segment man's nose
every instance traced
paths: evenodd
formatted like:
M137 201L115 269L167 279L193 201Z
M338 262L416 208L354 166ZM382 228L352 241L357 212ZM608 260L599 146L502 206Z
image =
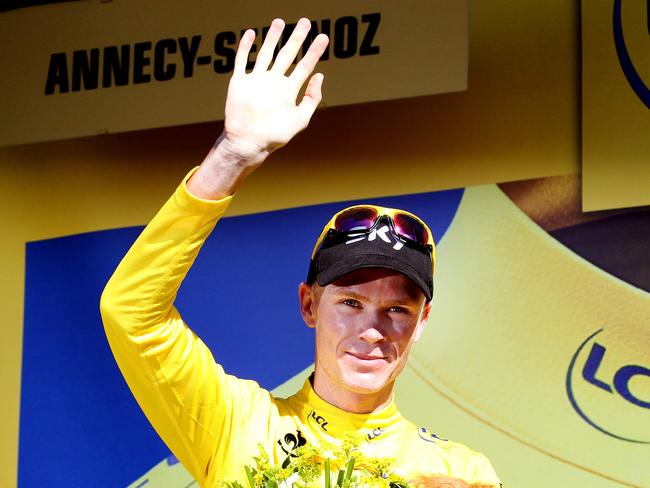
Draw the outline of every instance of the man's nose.
M360 333L360 338L372 344L384 341L385 337L381 332L374 327L368 327Z
M386 329L388 325L386 322L388 319L378 312L368 313L368 315L362 326L359 336L362 339L370 343L382 342L386 340Z

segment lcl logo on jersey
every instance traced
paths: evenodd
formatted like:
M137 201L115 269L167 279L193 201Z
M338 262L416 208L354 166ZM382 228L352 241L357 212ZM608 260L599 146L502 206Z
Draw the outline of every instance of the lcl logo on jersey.
M315 421L318 426L324 431L327 431L327 427L328 423L325 418L319 415L314 411L316 410L312 410L309 415L308 419Z
M590 335L578 348L571 360L566 377L566 389L569 401L578 415L592 427L609 436L624 441L635 443L650 444L650 357L649 353L646 357L646 363L640 364L635 360L625 360L625 341L620 340L620 334L613 334L608 337L603 334L604 329L600 329ZM645 352L650 352L646 346Z
M391 244L393 244L393 242L389 236L392 233L388 225L384 225L377 229L373 229L367 236L369 242L375 241L378 237L384 242ZM345 244L350 244L358 242L364 240L366 237L366 232L360 232L358 233L350 233L349 235L350 239L345 242ZM396 239L392 249L399 250L405 245L403 243Z
M640 73L647 72L647 68L650 67L650 57L646 55L647 51L642 56L637 53L634 57L629 53L628 45L634 45L635 42L626 42L623 24L623 15L627 19L632 19L633 22L641 22L641 19L645 19L645 37L650 30L650 0L648 0L646 10L646 15L641 15L642 12L634 11L635 7L642 11L641 2L626 2L626 9L623 13L622 0L614 0L613 17L613 35L618 59L622 70L630 86L641 101L650 109L650 90L647 83L642 78ZM643 40L647 43L647 38Z
M366 441L370 443L374 443L378 442L378 440L383 440L383 437L379 439L386 431L386 429L382 428L376 428L369 431L366 435Z

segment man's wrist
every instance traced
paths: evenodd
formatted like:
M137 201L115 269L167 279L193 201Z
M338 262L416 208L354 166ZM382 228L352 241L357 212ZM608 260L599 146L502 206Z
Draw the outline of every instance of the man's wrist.
M271 151L266 147L244 139L239 138L224 131L217 140L213 147L213 151L217 153L220 158L232 165L244 169L251 166L257 167L267 158Z
M186 184L188 189L195 197L214 200L223 198L232 195L249 174L261 164L270 152L246 141L234 140L223 133L218 139L198 169Z

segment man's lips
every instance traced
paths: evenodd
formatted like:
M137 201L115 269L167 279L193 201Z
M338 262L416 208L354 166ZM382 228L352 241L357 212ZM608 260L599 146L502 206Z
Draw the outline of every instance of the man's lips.
M387 357L379 355L371 355L354 352L349 351L345 353L357 359L365 361L387 360Z

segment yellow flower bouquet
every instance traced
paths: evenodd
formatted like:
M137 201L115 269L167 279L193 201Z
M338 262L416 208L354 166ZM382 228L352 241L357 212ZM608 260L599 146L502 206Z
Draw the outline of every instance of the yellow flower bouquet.
M271 466L268 455L261 445L260 454L254 458L255 466L244 466L248 483L246 487L235 481L221 481L221 488L407 488L409 483L390 470L394 460L387 458L370 458L362 454L359 448L362 438L354 434L347 434L340 446L324 445L306 445L296 449L283 465Z

